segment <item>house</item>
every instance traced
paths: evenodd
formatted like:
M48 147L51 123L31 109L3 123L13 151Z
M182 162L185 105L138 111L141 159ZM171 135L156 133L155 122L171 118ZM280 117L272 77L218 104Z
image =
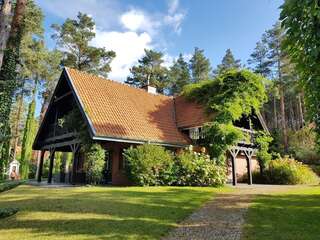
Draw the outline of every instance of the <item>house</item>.
M201 139L201 127L208 121L208 117L205 113L203 107L193 102L187 101L183 96L172 97L156 94L153 88L148 86L143 90L80 71L68 68L64 68L34 142L33 149L41 151L41 157L38 164L37 179L41 182L43 164L45 152L50 152L48 183L52 182L52 171L54 164L54 156L57 151L73 153L72 168L69 174L71 183L83 183L85 179L85 173L83 169L83 158L80 153L81 144L76 132L66 128L59 122L73 109L80 109L81 115L77 120L79 124L84 123L92 139L100 143L106 151L106 162L105 181L117 185L126 185L130 183L124 173L124 164L122 156L123 149L136 145L146 143L158 144L173 150L178 150L191 145L196 145ZM229 150L228 170L235 185L238 177L248 172L249 183L252 183L251 171L258 166L255 156L255 146L253 140L255 130L262 129L268 131L261 116L253 114L250 118L244 118L234 124L251 136L250 141L241 141ZM67 174L63 171L62 175ZM66 180L65 176L62 181Z

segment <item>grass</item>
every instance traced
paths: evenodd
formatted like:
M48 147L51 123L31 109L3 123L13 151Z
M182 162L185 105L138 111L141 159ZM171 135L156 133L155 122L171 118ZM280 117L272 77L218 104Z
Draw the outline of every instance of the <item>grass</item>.
M226 189L186 187L130 187L126 188L104 187L49 188L38 188L24 185L0 194L0 208L6 208L15 207L19 208L19 212L15 215L0 221L0 239L46 240L53 239L57 240L63 239L159 239L163 236L173 227L205 202L212 198L215 193L225 191Z
M320 222L320 187L302 187L297 189L288 191L280 194L267 195L263 195L256 198L253 205L249 209L246 219L246 223L244 229L244 234L242 239L247 240L302 240L310 240L319 239L320 233L319 220Z

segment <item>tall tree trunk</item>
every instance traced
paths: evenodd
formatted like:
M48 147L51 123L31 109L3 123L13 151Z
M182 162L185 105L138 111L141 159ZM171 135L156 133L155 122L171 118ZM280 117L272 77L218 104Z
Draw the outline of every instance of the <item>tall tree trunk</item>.
M13 136L14 140L13 151L13 159L15 160L16 158L17 150L19 139L19 126L21 118L21 116L23 105L23 99L24 95L22 90L20 97L19 95L19 99L18 108L17 116L15 124L14 134Z
M298 109L300 121L300 127L303 127L304 125L304 117L302 103L301 93L299 93L297 97L298 103Z
M277 108L277 101L275 96L273 96L273 111L274 125L274 129L277 129L278 127L278 123Z
M14 41L20 36L18 35L22 33L22 26L24 14L26 8L27 0L17 0L14 15L12 21L11 27L10 36L9 35L11 41L8 41L8 47L13 48L15 48L17 43Z
M294 106L293 101L295 100L291 97L290 96L289 105L289 116L290 116L288 120L288 123L289 121L291 125L291 129L295 131L297 130L297 120L298 120L295 114Z
M286 154L288 151L288 143L287 126L286 122L285 105L285 99L283 86L281 83L280 90L280 107L281 121L281 125L283 138L284 150Z
M10 24L12 8L12 0L3 0L2 9L1 7L0 16L0 71L1 69L2 63L3 61L4 51L6 48L7 42L9 37L10 29Z

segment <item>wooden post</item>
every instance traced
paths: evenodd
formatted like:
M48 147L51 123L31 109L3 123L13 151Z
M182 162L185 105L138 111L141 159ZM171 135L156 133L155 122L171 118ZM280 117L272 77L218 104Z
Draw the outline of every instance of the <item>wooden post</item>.
M51 149L50 152L50 157L49 170L48 179L48 183L50 184L52 183L52 179L53 167L54 161L55 149Z
M253 153L254 155L254 150L252 149L246 149L248 150L244 150L245 156L246 154L247 166L248 182L249 185L252 185L252 164L251 164Z
M232 167L232 182L234 186L237 185L237 181L236 168L236 158L240 150L236 148L233 147L229 149L230 155L231 153Z
M236 158L232 156L231 155L232 163L232 183L235 187L237 185L237 181L236 168Z
M41 154L40 159L38 164L37 173L37 180L40 184L42 175L43 168L43 164L45 152L45 150L41 150Z

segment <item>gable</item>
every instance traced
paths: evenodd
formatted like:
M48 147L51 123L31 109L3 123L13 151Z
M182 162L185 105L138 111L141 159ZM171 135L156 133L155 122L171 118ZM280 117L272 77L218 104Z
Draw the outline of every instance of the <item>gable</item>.
M49 104L34 141L33 146L33 150L39 150L43 148L43 147L48 148L52 145L59 146L57 147L67 151L61 142L66 141L72 141L75 139L75 135L71 131L67 129L61 124L59 124L59 120L63 119L64 116L76 108L81 111L81 107L74 91L68 80L66 73L63 71L60 77ZM84 112L81 119L78 119L79 122L87 122ZM91 136L93 134L88 126L88 130Z

